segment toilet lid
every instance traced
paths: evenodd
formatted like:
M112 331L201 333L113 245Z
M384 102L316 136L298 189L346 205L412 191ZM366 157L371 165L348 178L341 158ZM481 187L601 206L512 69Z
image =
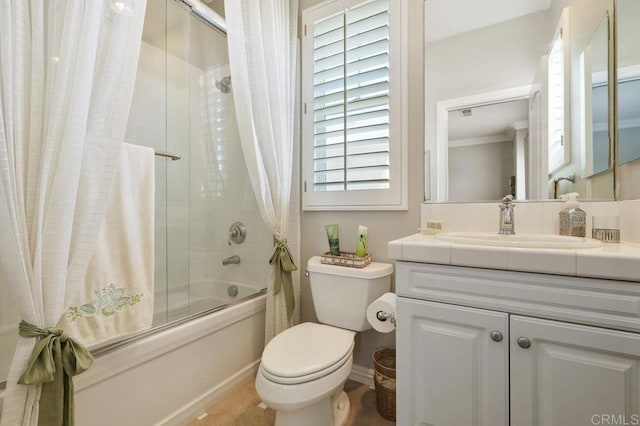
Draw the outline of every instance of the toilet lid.
M345 363L352 354L354 343L354 332L320 324L310 323L304 323L288 329L274 337L267 345L263 353L261 367L266 377L279 383L300 383L318 378L330 373Z

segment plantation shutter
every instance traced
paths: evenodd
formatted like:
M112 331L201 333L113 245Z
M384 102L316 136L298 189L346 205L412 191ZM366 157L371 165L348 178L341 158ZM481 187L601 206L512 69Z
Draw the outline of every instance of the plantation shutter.
M549 158L549 165L551 171L563 164L564 160L564 100L564 72L562 40L562 32L559 37L555 39L549 54Z
M570 75L571 77L570 39L569 19L570 7L565 7L562 12L548 56L548 86L547 90L548 98L548 173L552 174L570 162L571 152L571 145L570 140L571 126L567 125L571 120L570 104L565 101L571 97Z
M389 0L375 0L354 7L336 15L316 21L313 25L313 176L312 192L374 189L386 189L390 187L389 100L390 73L389 68Z

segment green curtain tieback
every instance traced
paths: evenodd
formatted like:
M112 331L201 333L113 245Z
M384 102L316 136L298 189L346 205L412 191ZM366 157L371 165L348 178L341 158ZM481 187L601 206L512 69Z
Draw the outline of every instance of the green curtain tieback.
M297 270L288 247L286 238L282 240L277 240L276 248L269 262L271 265L275 265L275 273L274 294L276 294L283 288L287 314L287 318L291 318L295 305L292 279L291 272Z
M76 340L68 336L63 329L54 327L40 328L23 320L19 325L19 335L26 338L41 337L35 346L26 369L18 381L21 384L43 384L40 400L39 419L39 425L65 425L73 426L74 420L73 383L72 376L82 373L90 367L94 359L88 350Z

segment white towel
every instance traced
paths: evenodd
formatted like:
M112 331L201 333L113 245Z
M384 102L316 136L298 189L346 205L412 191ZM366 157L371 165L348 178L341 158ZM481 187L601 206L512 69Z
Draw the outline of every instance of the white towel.
M80 339L85 345L90 346L150 328L153 320L154 296L154 248L155 154L153 149L141 146L123 143L120 167L107 209L106 217L99 234L99 239L85 277L85 287L76 295L58 325L69 334Z

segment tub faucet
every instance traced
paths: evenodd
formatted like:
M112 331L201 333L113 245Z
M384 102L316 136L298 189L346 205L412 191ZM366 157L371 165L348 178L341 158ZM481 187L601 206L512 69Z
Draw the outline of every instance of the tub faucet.
M508 195L503 198L501 203L499 204L500 212L499 231L498 233L502 235L515 235L514 220L514 207L515 207L512 203L513 197L512 195Z
M239 264L241 261L240 257L238 255L234 255L232 256L227 258L222 261L222 264L223 266L231 264Z

